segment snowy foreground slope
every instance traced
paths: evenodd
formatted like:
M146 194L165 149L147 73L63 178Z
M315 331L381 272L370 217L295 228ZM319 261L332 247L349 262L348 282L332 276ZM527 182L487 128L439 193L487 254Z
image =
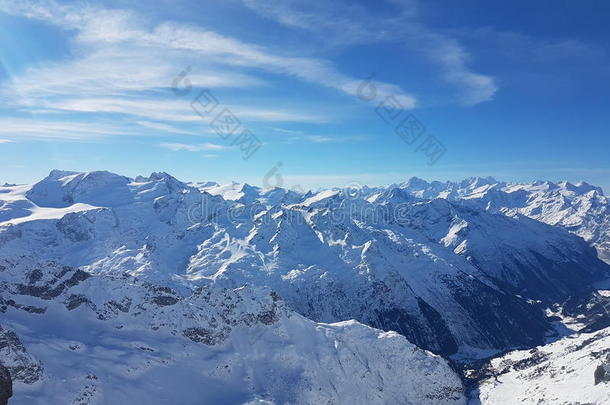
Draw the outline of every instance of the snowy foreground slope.
M324 404L328 403L379 404L464 404L463 389L460 380L443 359L417 348L397 333L379 331L353 321L330 324L317 324L289 310L276 294L267 290L244 287L234 290L200 288L179 292L151 284L130 276L92 276L80 270L50 263L28 265L3 261L2 266L2 329L0 333L0 359L15 377L15 395L10 404L114 404L119 403L150 404L236 404L259 400L263 403Z
M552 344L530 350L513 352L494 359L479 373L484 375L478 393L479 400L470 401L470 405L509 405L518 404L531 405L606 404L610 403L610 327L598 332L565 338Z
M593 332L610 326L609 266L597 257L608 230L602 208L579 210L574 227L536 215L542 211L498 197L502 205L489 202L494 187L491 180L473 179L457 184L412 181L387 187L302 193L281 189L263 190L247 185L185 184L162 172L133 179L106 172L79 173L56 171L34 185L0 187L0 362L17 378L13 403L103 403L240 403L349 404L458 404L466 402L460 378L439 355L466 362L518 348L531 348L575 332ZM581 239L592 228L598 237Z

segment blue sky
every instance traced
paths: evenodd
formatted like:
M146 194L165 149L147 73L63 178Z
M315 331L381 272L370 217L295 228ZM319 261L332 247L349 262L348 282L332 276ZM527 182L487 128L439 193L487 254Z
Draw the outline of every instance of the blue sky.
M610 189L610 169L608 123L610 100L610 28L607 23L610 7L604 1L558 2L417 1L413 0L361 1L226 0L222 1L12 1L0 0L0 182L31 182L43 177L53 168L82 171L104 169L131 176L164 170L183 180L244 181L272 186L280 178L283 186L309 188L352 183L383 184L402 181L414 175L428 179L455 180L471 176L490 176L509 181L557 180L586 181ZM203 92L217 101L216 108L203 118L190 105ZM395 128L405 120L418 123L404 140ZM236 129L216 126L227 112L240 121Z

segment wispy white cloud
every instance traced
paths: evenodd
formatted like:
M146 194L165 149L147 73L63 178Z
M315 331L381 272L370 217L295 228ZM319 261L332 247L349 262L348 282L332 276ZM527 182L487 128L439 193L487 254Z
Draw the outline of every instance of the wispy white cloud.
M14 141L9 139L0 139L0 144L11 143L15 142Z
M323 113L304 112L298 111L282 110L259 108L255 108L239 105L228 105L228 107L238 118L249 121L262 122L289 122L312 123L321 123L329 121L331 118Z
M306 81L342 91L352 96L357 96L356 89L360 80L348 76L340 72L328 61L317 59L301 57L290 57L274 54L262 48L208 31L189 27L185 27L172 23L165 23L158 26L152 33L133 39L172 48L192 51L203 55L219 57L219 61L232 65L254 67L275 73L293 76ZM377 81L378 91L382 93L392 94L402 99L406 108L411 108L415 106L416 100L397 86Z
M22 139L63 140L82 141L94 139L98 139L111 136L138 136L143 133L129 127L99 122L91 123L76 122L71 120L50 120L34 118L24 119L26 118L0 117L0 134L10 141L14 141Z
M294 136L287 139L291 143L297 141L306 141L316 143L328 143L337 142L337 138L329 137L330 136L314 135L305 135L301 136Z
M270 129L276 132L288 134L300 134L304 132L300 130L295 130L282 128L276 127L270 127Z
M400 12L387 15L378 11L379 7L371 8L345 1L321 2L306 2L299 0L244 0L245 4L260 14L289 27L305 30L311 33L318 33L322 42L326 44L331 43L342 46L390 41L399 41L410 51L424 56L438 66L441 78L459 88L459 101L464 104L471 105L491 100L498 90L494 77L474 72L468 66L470 55L467 51L456 39L422 24L418 9L418 2L414 0L389 0ZM388 91L395 93L395 89L389 87Z
M301 142L301 141L317 143L331 143L355 141L361 141L366 139L366 136L360 135L331 135L309 134L302 130L294 130L277 127L269 127L272 131L283 135L284 142L289 143Z
M170 150L175 152L180 151L196 152L213 150L217 151L229 149L229 147L222 145L210 143L196 144L172 143L160 143L159 146Z
M5 85L4 93L16 97L21 97L27 100L37 100L45 97L80 96L89 97L102 94L117 96L150 90L160 90L170 86L176 75L190 63L194 62L193 58L180 52L133 45L109 44L97 44L94 50L77 59L64 62L46 64L28 69L24 74L13 77L11 82ZM241 88L265 85L265 81L243 73L227 71L223 71L219 68L208 67L198 69L188 76L192 86L209 88L226 87L236 87Z
M300 142L323 143L341 143L346 142L361 141L366 139L366 136L354 135L337 135L333 136L323 135L301 135L291 136L286 138L285 142L290 143Z
M288 27L305 30L314 33L322 33L325 42L335 46L348 46L356 44L374 43L388 38L389 33L388 29L370 29L370 20L378 20L376 10L367 8L364 5L352 2L348 3L342 1L320 2L293 0L243 0L245 5L261 15ZM393 24L393 19L385 15L384 20Z
M492 100L498 89L495 79L490 76L473 72L468 67L468 63L471 58L470 54L460 45L458 41L445 35L435 32L419 24L413 24L408 27L413 41L407 45L416 52L421 52L438 65L444 80L457 86L460 90L458 98L464 105L473 105Z
M210 123L205 120L192 109L188 101L180 99L155 98L151 97L144 98L129 96L127 97L67 97L60 100L51 101L47 100L30 100L24 101L24 105L35 107L43 107L48 111L80 112L93 113L117 113L158 121L193 123L206 125ZM314 113L266 108L252 107L241 105L222 105L228 108L242 121L295 122L305 122L318 123L327 121L328 117L318 113ZM137 121L141 125L142 120ZM148 127L152 127L149 122Z
M201 135L195 132L180 129L170 125L158 122L146 121L137 121L136 123L141 126L155 130L164 132L169 133L177 134L192 135Z

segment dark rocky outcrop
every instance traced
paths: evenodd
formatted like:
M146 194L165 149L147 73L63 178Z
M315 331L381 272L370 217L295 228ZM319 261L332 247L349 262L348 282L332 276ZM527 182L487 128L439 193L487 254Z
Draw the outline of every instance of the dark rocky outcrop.
M584 325L578 332L589 333L594 332L610 326L610 297L602 296L598 291L593 291L585 294L575 295L571 297L563 303L556 307L561 310L563 315L570 317L579 318L579 323Z
M0 405L8 405L8 399L13 395L12 386L12 380L11 375L8 369L1 364L0 365Z
M154 303L160 306L170 306L175 304L179 301L178 298L169 296L157 296L152 299Z
M33 384L42 378L43 374L43 369L41 364L28 353L17 335L12 331L0 327L0 357L3 361L5 366L9 371L13 381L20 381L26 384Z
M610 355L606 356L606 360L599 364L594 373L594 381L595 385L603 383L610 383Z

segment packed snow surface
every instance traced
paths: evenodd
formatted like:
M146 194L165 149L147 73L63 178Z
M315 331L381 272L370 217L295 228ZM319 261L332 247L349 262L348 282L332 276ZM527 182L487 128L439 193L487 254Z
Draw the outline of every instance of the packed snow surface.
M487 370L490 375L480 385L479 401L471 401L470 405L511 405L515 404L534 405L556 405L583 404L602 405L610 403L610 327L597 332L568 337L554 343L530 350L512 352L506 355L493 359ZM596 377L596 370L602 370L605 377ZM602 371L597 371L601 375Z

